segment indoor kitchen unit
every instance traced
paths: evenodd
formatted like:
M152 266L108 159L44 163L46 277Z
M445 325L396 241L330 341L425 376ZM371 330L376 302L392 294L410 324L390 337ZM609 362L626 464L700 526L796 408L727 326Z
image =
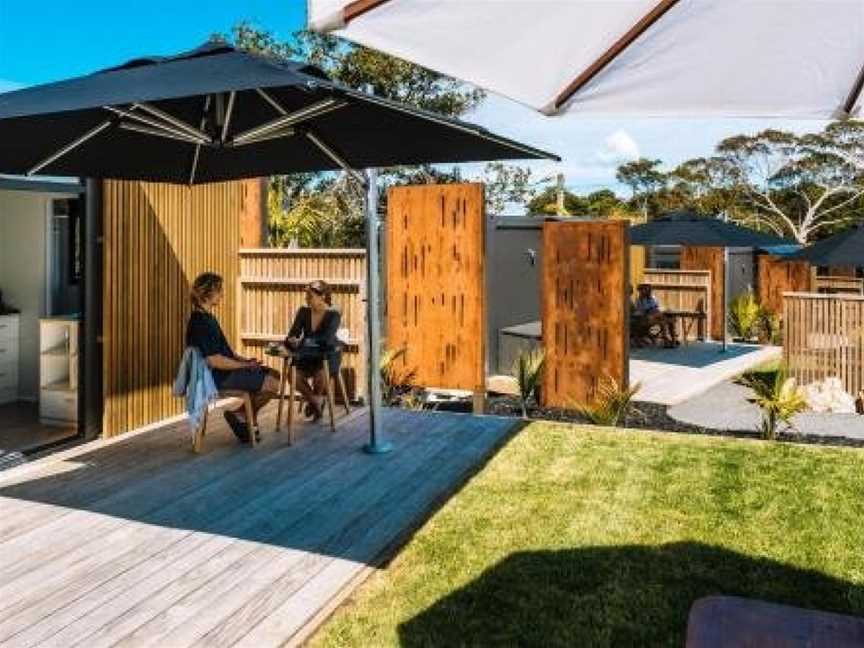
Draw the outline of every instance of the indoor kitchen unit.
M56 179L34 181L0 175L0 466L52 447L78 435L80 402L79 371L81 360L79 341L82 319L84 186L76 180Z

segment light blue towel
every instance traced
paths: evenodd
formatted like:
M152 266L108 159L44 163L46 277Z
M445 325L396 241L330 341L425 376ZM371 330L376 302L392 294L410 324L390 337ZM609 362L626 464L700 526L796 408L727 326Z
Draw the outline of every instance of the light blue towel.
M185 350L178 370L173 389L173 394L177 397L185 397L191 431L197 430L207 412L207 407L218 399L218 392L210 368L198 349L190 346Z

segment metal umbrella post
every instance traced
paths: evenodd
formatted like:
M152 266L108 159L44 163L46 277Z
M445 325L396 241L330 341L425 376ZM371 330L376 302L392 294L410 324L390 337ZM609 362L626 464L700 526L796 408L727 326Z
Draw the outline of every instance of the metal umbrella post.
M376 169L367 169L366 174L366 197L365 204L367 247L367 300L368 382L370 428L370 442L363 447L366 452L372 454L383 454L392 451L392 444L384 439L382 428L380 365L381 337L381 327L379 307L380 297L379 228L377 173Z

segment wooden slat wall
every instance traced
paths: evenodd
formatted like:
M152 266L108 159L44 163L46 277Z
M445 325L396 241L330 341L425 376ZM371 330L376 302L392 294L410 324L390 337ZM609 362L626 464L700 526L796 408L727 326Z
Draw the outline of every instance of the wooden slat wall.
M103 195L104 229L104 378L105 403L103 435L112 436L182 412L182 402L171 395L171 387L184 346L185 327L190 311L189 289L194 278L203 271L215 271L225 278L225 297L216 313L231 344L237 343L236 289L239 267L240 217L243 195L243 183L222 183L192 187L155 183L105 181Z
M698 312L706 312L706 321L711 321L711 272L707 270L675 270L650 268L645 270L643 282L651 285L654 295L664 309ZM707 337L707 332L701 327L693 327L687 339L692 340Z
M830 377L837 377L841 379L847 392L856 396L864 387L864 297L848 295L825 295L810 293L787 293L784 297L784 357L791 374L800 384L804 385Z
M723 249L708 247L681 247L680 268L684 270L710 270L712 279L709 329L712 339L721 339L723 335L724 323L724 313L723 304L724 294Z
M408 349L402 365L417 370L417 383L422 386L469 390L479 394L485 392L486 332L484 188L480 183L397 187L389 189L387 223L387 347Z
M266 201L266 179L253 179L241 181L241 187L240 242L242 248L262 248L266 243L266 219L265 215Z
M637 286L644 281L647 260L646 247L633 245L630 249L630 278L631 296L635 296L635 291Z
M857 295L864 295L864 279L857 278L853 276L828 276L822 275L815 278L817 292L828 293L837 293Z
M810 265L805 261L789 261L775 255L764 254L757 257L757 275L758 297L761 305L772 312L781 315L783 311L783 294L787 292L807 292L811 290L813 273Z
M545 406L566 407L594 400L599 382L607 375L625 387L628 383L629 345L629 323L627 285L629 281L629 225L623 221L545 222L543 231L542 308L542 330L546 356L542 393Z
M350 341L343 356L343 367L349 392L352 397L364 397L367 391L365 379L367 368L365 293L366 289L366 255L363 249L242 249L240 253L240 272L239 291L240 297L239 320L240 353L260 358L279 370L282 363L266 357L263 352L266 342L284 340L297 309L305 303L305 286L317 278L329 283L333 289L333 302L342 313L342 327L348 329Z

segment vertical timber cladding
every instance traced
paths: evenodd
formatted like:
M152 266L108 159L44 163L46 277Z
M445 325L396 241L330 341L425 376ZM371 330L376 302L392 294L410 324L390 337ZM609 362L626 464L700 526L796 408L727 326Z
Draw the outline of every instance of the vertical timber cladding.
M711 283L710 298L711 296L709 331L711 338L717 340L723 337L725 311L723 305L723 301L725 293L724 286L724 269L723 265L724 251L722 247L688 247L681 247L680 266L681 270L708 270L711 274Z
M387 233L387 322L386 345L389 349L405 348L406 352L401 361L401 369L416 371L415 383L421 386L467 390L480 394L485 393L486 331L485 276L485 222L484 189L480 183L394 187L388 191Z
M244 205L244 181L212 184L191 187L168 184L105 180L103 194L104 228L104 403L103 436L113 436L179 413L183 410L183 403L171 395L171 387L184 346L185 327L190 311L189 289L196 276L203 271L213 271L222 275L225 282L224 299L216 314L230 342L237 348L237 287L239 273L240 221Z
M758 271L757 281L760 305L778 316L783 314L784 303L783 294L789 292L810 292L812 288L812 269L807 261L797 261L787 260L774 255L762 254L757 257Z
M595 399L600 382L609 378L626 387L629 380L629 327L628 290L630 253L629 224L625 221L561 222L546 221L543 228L542 325L545 358L542 394L545 406L570 408L577 403L589 403Z

